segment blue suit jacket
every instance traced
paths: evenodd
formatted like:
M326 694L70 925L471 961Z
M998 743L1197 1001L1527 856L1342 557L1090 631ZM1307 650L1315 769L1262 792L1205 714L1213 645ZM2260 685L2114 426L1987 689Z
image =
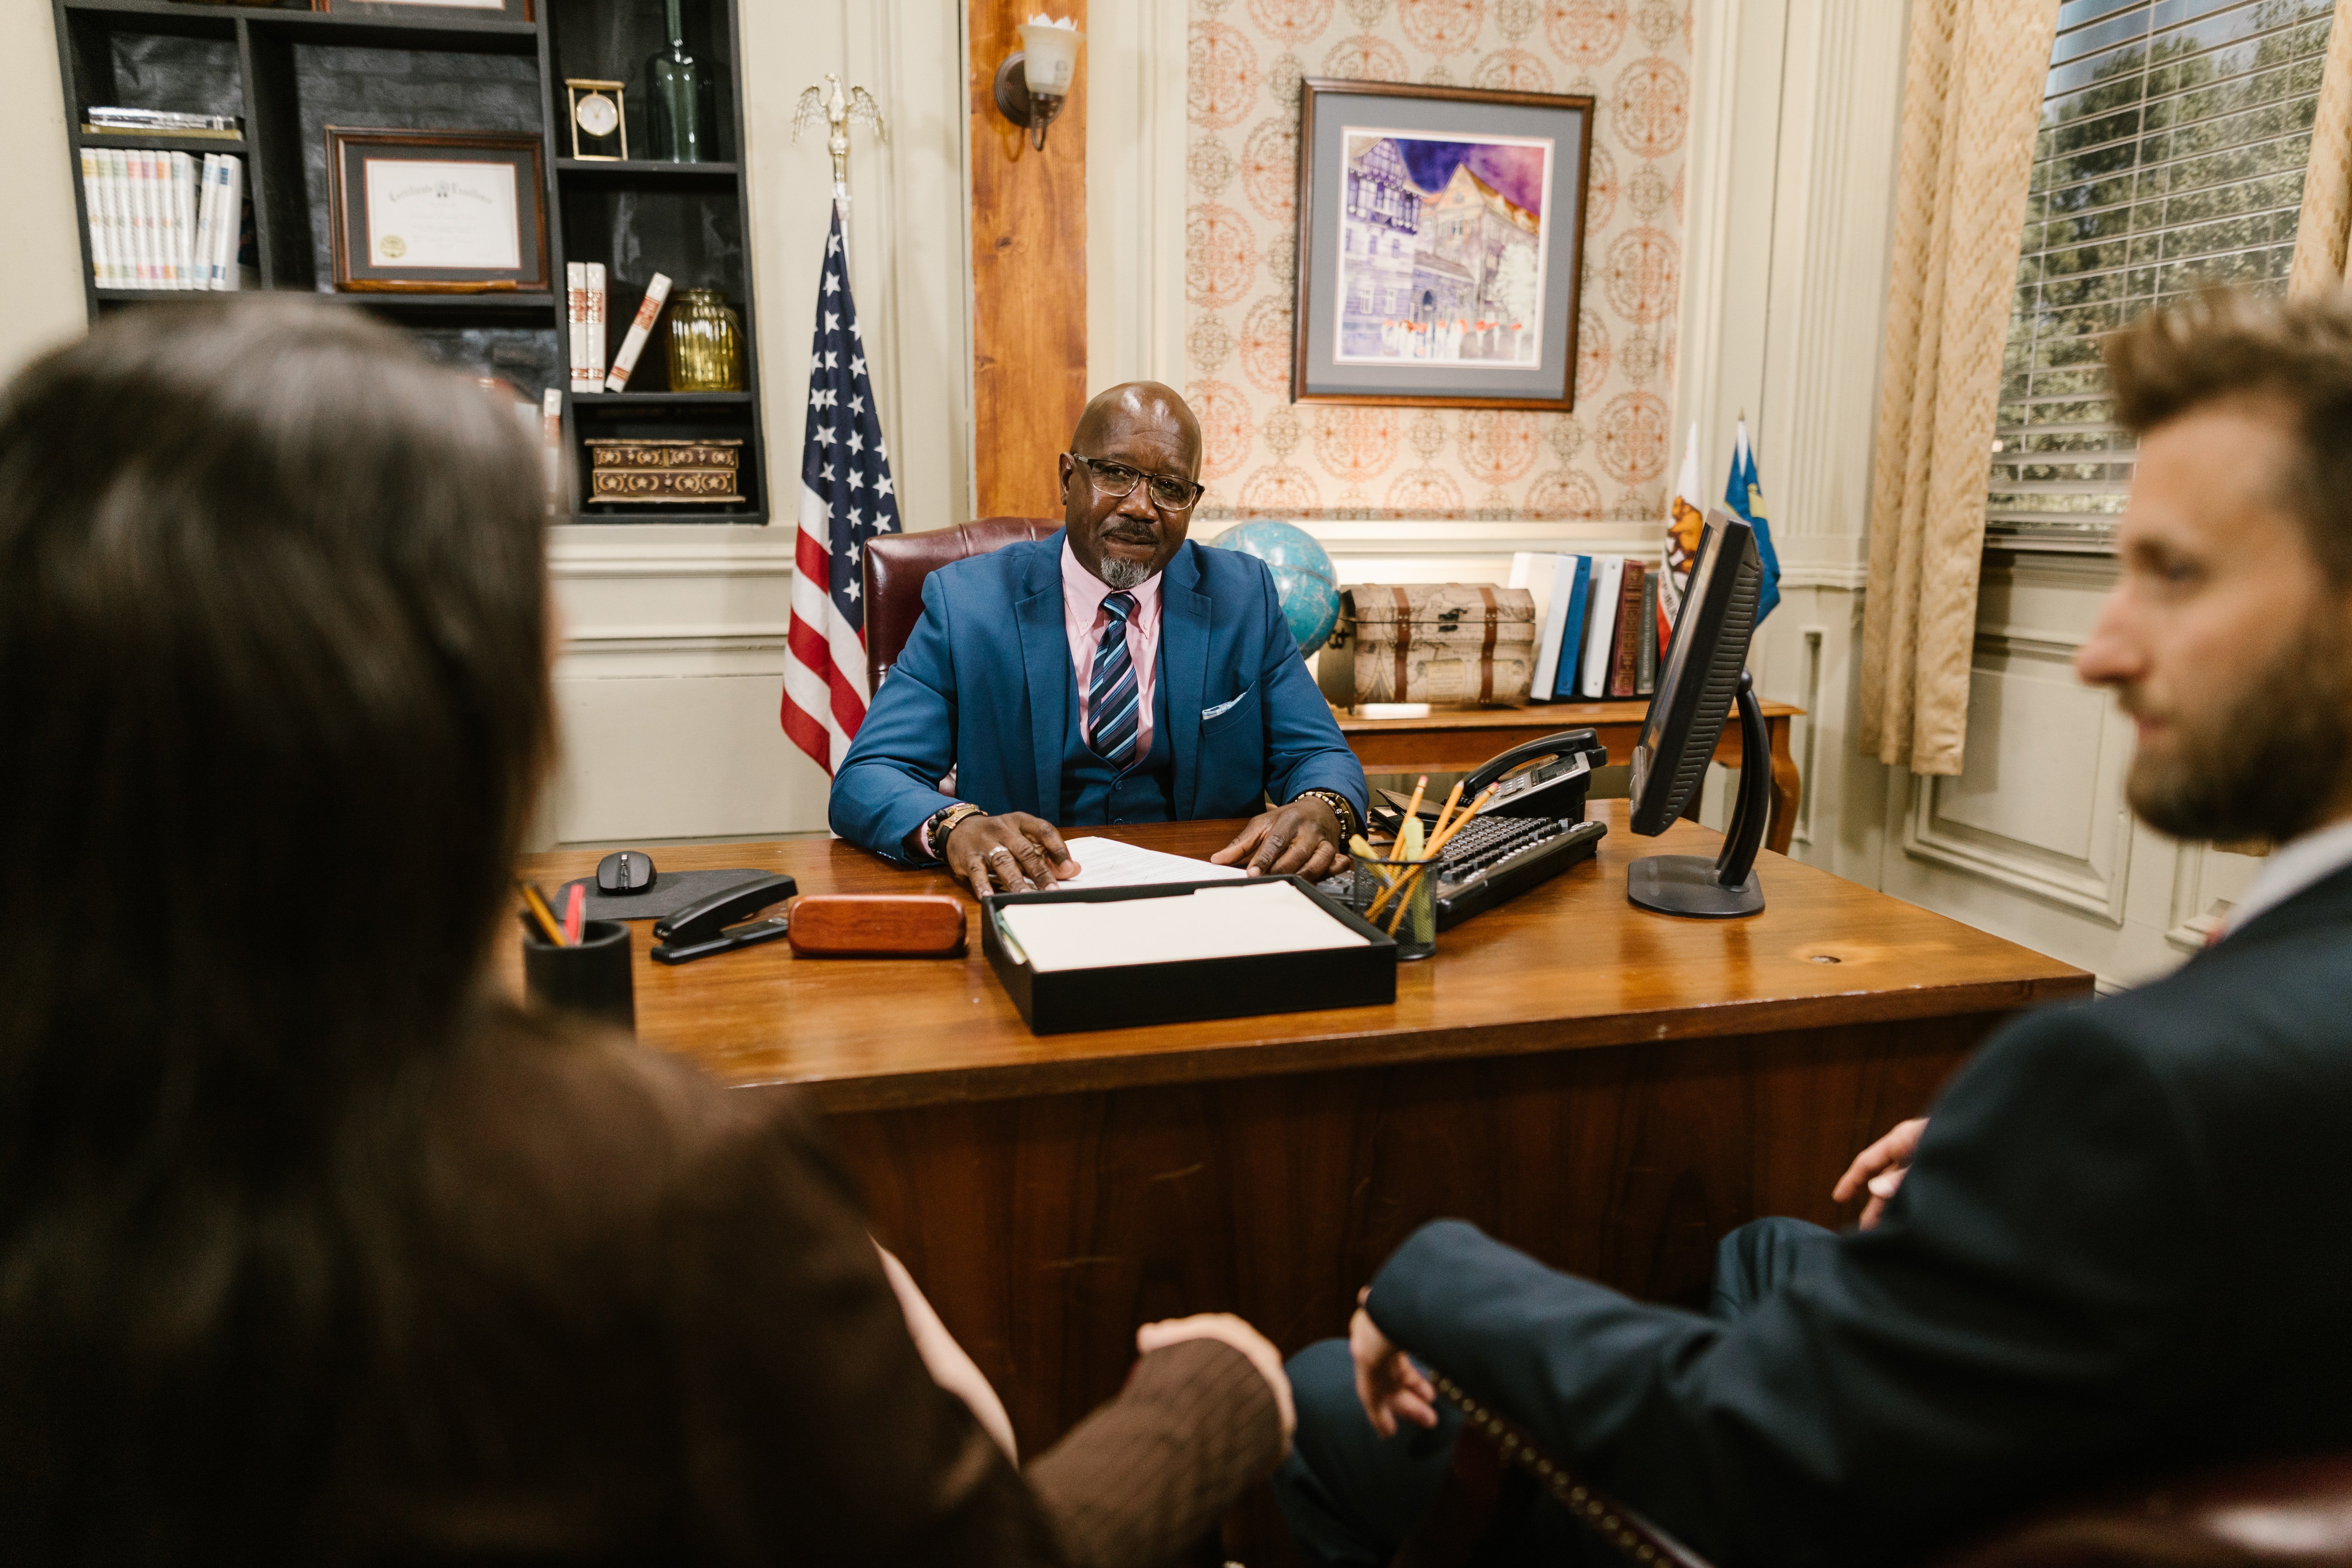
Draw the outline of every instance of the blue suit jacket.
M1019 810L1053 821L1060 806L1062 758L1075 683L1062 595L1063 531L941 567L924 581L924 613L875 698L831 790L830 825L844 839L906 863L905 837L953 798L971 802L993 814ZM1336 790L1364 811L1368 785L1287 629L1270 571L1255 557L1186 542L1162 573L1160 680L1166 686L1176 819L1255 816L1266 795L1285 803L1309 787ZM953 767L956 795L944 796L935 785Z

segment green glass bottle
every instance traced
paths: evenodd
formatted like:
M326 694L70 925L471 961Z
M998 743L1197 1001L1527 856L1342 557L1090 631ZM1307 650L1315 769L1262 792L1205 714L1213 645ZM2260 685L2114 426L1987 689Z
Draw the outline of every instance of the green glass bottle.
M709 93L706 69L687 48L680 0L666 0L667 43L647 61L648 137L652 160L684 163L703 161L703 110Z

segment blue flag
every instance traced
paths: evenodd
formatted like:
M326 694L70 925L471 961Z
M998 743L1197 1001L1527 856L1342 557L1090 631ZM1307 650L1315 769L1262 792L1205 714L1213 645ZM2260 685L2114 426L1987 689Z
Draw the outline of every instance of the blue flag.
M1727 485L1725 500L1727 510L1752 526L1763 567L1756 620L1759 624L1779 604L1780 568L1771 536L1753 453L1743 416L1738 425L1736 447Z

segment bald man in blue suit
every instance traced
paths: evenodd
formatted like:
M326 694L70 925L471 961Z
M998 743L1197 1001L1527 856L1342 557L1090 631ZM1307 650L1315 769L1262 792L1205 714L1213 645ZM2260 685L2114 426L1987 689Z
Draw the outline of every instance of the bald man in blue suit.
M1066 528L1054 535L944 566L924 581L924 613L873 701L832 788L829 820L840 837L905 865L944 862L976 892L1045 889L1079 871L1055 826L1246 816L1252 820L1211 859L1261 874L1328 875L1364 821L1367 783L1290 635L1269 569L1256 558L1187 541L1202 441L1192 412L1171 388L1139 382L1112 388L1088 405L1059 464Z

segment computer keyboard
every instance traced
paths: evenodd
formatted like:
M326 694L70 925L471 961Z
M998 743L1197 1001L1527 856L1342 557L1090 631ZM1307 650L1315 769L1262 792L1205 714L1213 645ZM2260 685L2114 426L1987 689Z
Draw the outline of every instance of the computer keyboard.
M1454 836L1439 854L1440 870L1434 896L1436 927L1442 931L1510 899L1591 857L1607 830L1605 822L1543 817L1480 817ZM1332 896L1353 905L1353 876L1328 878L1318 887Z

